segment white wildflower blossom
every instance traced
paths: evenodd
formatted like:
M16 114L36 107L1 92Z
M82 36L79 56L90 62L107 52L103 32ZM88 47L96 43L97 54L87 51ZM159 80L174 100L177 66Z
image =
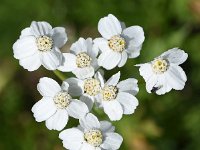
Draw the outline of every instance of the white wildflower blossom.
M98 48L96 48L93 46L93 42L91 38L86 39L86 40L82 38L79 38L79 40L73 44L72 45L70 49L70 53L64 53L64 62L58 69L64 72L71 72L75 74L77 78L83 79L85 78L92 77L97 69L98 67L97 58L96 58L98 54Z
M58 68L57 67L61 65L62 61L62 53L61 53L59 48L60 48L66 43L67 39L67 35L65 31L65 28L61 27L57 27L53 28L52 27L49 23L45 22L38 22L32 21L31 26L22 30L20 37L14 44L13 47L14 57L19 60L20 65L22 66L29 71L32 71L37 70L42 64L46 69L50 70L54 70Z
M90 113L80 120L80 126L73 128L67 129L63 131L59 134L59 138L63 141L63 145L66 149L73 150L118 150L120 147L122 143L123 139L119 134L114 132L115 131L115 127L113 127L111 123L107 121L99 121L95 115L94 117L94 115Z
M32 107L32 111L37 122L39 122L46 121L46 125L48 129L53 130L62 130L66 125L68 121L69 116L73 117L74 118L79 119L89 112L88 108L87 107L84 103L79 100L73 99L71 96L69 90L68 92L69 85L66 81L64 81L61 87L57 82L50 78L45 77L40 79L40 81L37 86L38 90L43 97L40 101L39 101Z
M96 96L100 93L102 88L104 85L104 80L100 72L97 72L94 76L89 78L83 79L74 78L74 77L66 79L65 81L69 83L69 92L70 92L72 96L80 96L80 100L87 104L87 105L90 111L92 109L93 105L96 100Z
M98 24L98 30L102 36L102 38L98 38L94 40L95 45L97 45L101 51L102 52L99 57L98 60L98 64L108 70L112 69L117 66L120 67L124 66L128 58L134 58L139 56L140 55L140 51L145 38L144 33L142 27L138 26L133 26L126 28L125 27L114 15L110 14L109 15L103 18L101 18Z
M101 106L106 114L107 114L111 121L121 120L123 114L130 115L128 114L133 114L135 110L138 105L138 101L136 97L134 96L138 93L139 89L137 83L138 82L136 79L132 78L127 79L119 82L120 76L120 72L118 72L109 79L104 85L101 91L97 97L97 103L98 101L100 108Z
M139 72L140 70L140 74L144 79L146 83L146 88L148 93L154 92L159 95L165 94L173 89L178 90L182 90L184 87L187 80L186 74L183 70L179 65L185 62L188 57L188 54L184 52L184 51L177 48L173 48L165 52L158 57L156 58L152 61L147 63L135 65L140 67Z

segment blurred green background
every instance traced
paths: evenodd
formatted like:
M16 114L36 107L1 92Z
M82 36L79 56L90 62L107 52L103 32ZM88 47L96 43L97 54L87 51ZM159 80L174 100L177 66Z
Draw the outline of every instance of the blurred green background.
M58 137L58 132L48 130L43 123L37 123L34 119L31 112L31 108L41 97L36 88L39 78L45 76L51 77L62 83L53 73L42 68L34 72L29 72L25 70L19 65L18 60L14 59L12 49L12 45L18 38L22 29L26 27L30 26L31 21L46 21L55 26L65 26L69 37L69 41L63 49L64 52L69 48L70 44L76 40L79 36L95 38L99 36L97 29L98 20L110 13L114 14L128 26L135 25L141 25L144 29L146 38L140 56L135 59L130 59L126 65L120 69L122 72L122 80L132 76L142 81L137 68L133 66L136 63L149 61L168 49L175 47L179 47L185 50L189 55L187 62L182 65L188 77L184 91L174 91L162 96L147 93L144 84L139 85L140 91L137 97L140 102L140 104L134 115L124 116L122 120L113 124L117 127L117 132L123 135L124 141L120 150L200 150L200 56L200 0L95 0L14 0L1 0L0 7L0 150L63 150L62 144ZM78 122L71 119L66 127L71 127ZM115 69L106 73L107 79L112 73L116 73L119 69ZM100 119L109 119L99 114Z

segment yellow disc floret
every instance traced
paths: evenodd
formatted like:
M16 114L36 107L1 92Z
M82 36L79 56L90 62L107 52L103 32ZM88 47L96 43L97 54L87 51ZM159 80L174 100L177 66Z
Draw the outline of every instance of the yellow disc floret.
M36 39L36 43L39 51L45 52L51 50L53 46L53 42L52 38L51 38L47 36L43 35L44 36L40 36Z
M71 96L66 92L60 92L56 94L53 99L55 104L57 107L57 108L62 109L66 108L70 103Z
M102 89L102 93L101 91L103 98L103 100L108 101L114 100L116 98L118 90L115 86L106 86Z
M84 133L84 135L85 141L95 147L99 147L102 143L103 142L103 138L102 134L100 130L90 130Z
M157 59L156 59L152 62L152 66L153 72L157 74L161 74L167 71L168 67L168 62L166 60L159 58Z
M126 42L124 38L118 35L116 35L112 37L108 40L108 44L111 49L116 52L121 52L125 50Z
M79 68L82 68L90 66L92 60L91 57L84 52L79 53L76 57L76 63Z
M91 96L95 96L96 95L100 92L101 88L99 80L91 78L90 79L86 79L84 82L84 89L85 93L86 93Z

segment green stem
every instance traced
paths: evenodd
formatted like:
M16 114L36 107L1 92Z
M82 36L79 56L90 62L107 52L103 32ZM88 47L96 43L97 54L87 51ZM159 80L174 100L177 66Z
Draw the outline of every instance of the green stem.
M66 78L64 74L57 70L53 71L54 73L60 80L64 81Z

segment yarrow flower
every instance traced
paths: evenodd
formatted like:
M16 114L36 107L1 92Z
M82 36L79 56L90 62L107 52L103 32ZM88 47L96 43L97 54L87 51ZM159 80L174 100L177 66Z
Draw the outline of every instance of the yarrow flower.
M97 101L98 101L100 108L101 106L106 114L107 114L111 121L121 120L123 114L128 114L126 115L133 114L135 110L138 105L138 101L136 97L134 96L138 93L139 89L137 83L138 82L136 79L132 78L127 79L119 82L120 76L120 72L118 72L109 79L103 86L101 91L97 97Z
M96 58L98 54L98 49L93 46L93 42L91 38L86 39L86 40L82 38L79 38L79 40L73 44L72 45L70 49L70 53L64 53L64 64L59 67L58 70L60 70L64 72L71 72L75 74L78 78L82 79L86 78L91 77L93 76L98 67L97 58Z
M75 128L67 129L63 131L59 134L59 138L63 141L63 145L66 149L73 150L118 150L120 147L123 140L123 138L118 134L114 132L115 128L112 126L110 122L105 121L101 121L99 122L97 118L93 114L89 113L83 118L79 121L81 125Z
M86 105L82 102L76 99L72 98L69 91L68 92L69 85L67 82L63 82L62 86L60 86L57 82L50 78L44 77L45 78L41 78L39 83L38 84L38 90L43 97L40 101L39 101L32 107L32 111L37 122L39 122L46 121L46 125L48 129L53 130L57 130L59 131L63 129L67 124L69 116L70 116L77 119L79 119L86 115L85 114L89 112L89 111Z
M38 22L32 21L31 26L22 30L20 37L14 44L13 47L14 57L19 60L20 65L22 66L29 71L32 71L37 70L42 64L46 69L50 70L54 70L58 68L57 67L61 65L62 61L62 53L61 53L59 48L60 48L66 43L67 39L67 35L65 31L65 28L61 27L57 27L53 28L52 27L49 23L45 22Z
M98 60L98 64L108 70L112 69L117 66L120 67L124 66L128 58L134 58L139 56L140 55L140 51L145 38L144 33L142 27L138 26L133 26L126 28L125 27L114 15L110 14L109 15L103 18L101 18L98 24L98 30L102 36L104 38L98 38L94 40L95 45L97 45L101 51L102 52L99 57Z
M65 81L69 83L69 91L72 95L73 96L80 96L80 100L87 104L87 105L90 111L92 109L93 105L96 100L97 95L100 93L104 83L103 78L100 72L98 72L93 76L95 77L86 78L86 79L70 78L66 79Z
M135 65L140 67L139 72L140 70L140 74L144 79L146 83L146 88L148 93L154 92L159 95L165 94L173 89L178 90L182 90L184 87L187 80L187 76L183 70L179 65L183 63L187 60L188 56L188 54L184 52L184 51L177 48L173 48L165 52L158 57L156 58L152 61L147 63Z

